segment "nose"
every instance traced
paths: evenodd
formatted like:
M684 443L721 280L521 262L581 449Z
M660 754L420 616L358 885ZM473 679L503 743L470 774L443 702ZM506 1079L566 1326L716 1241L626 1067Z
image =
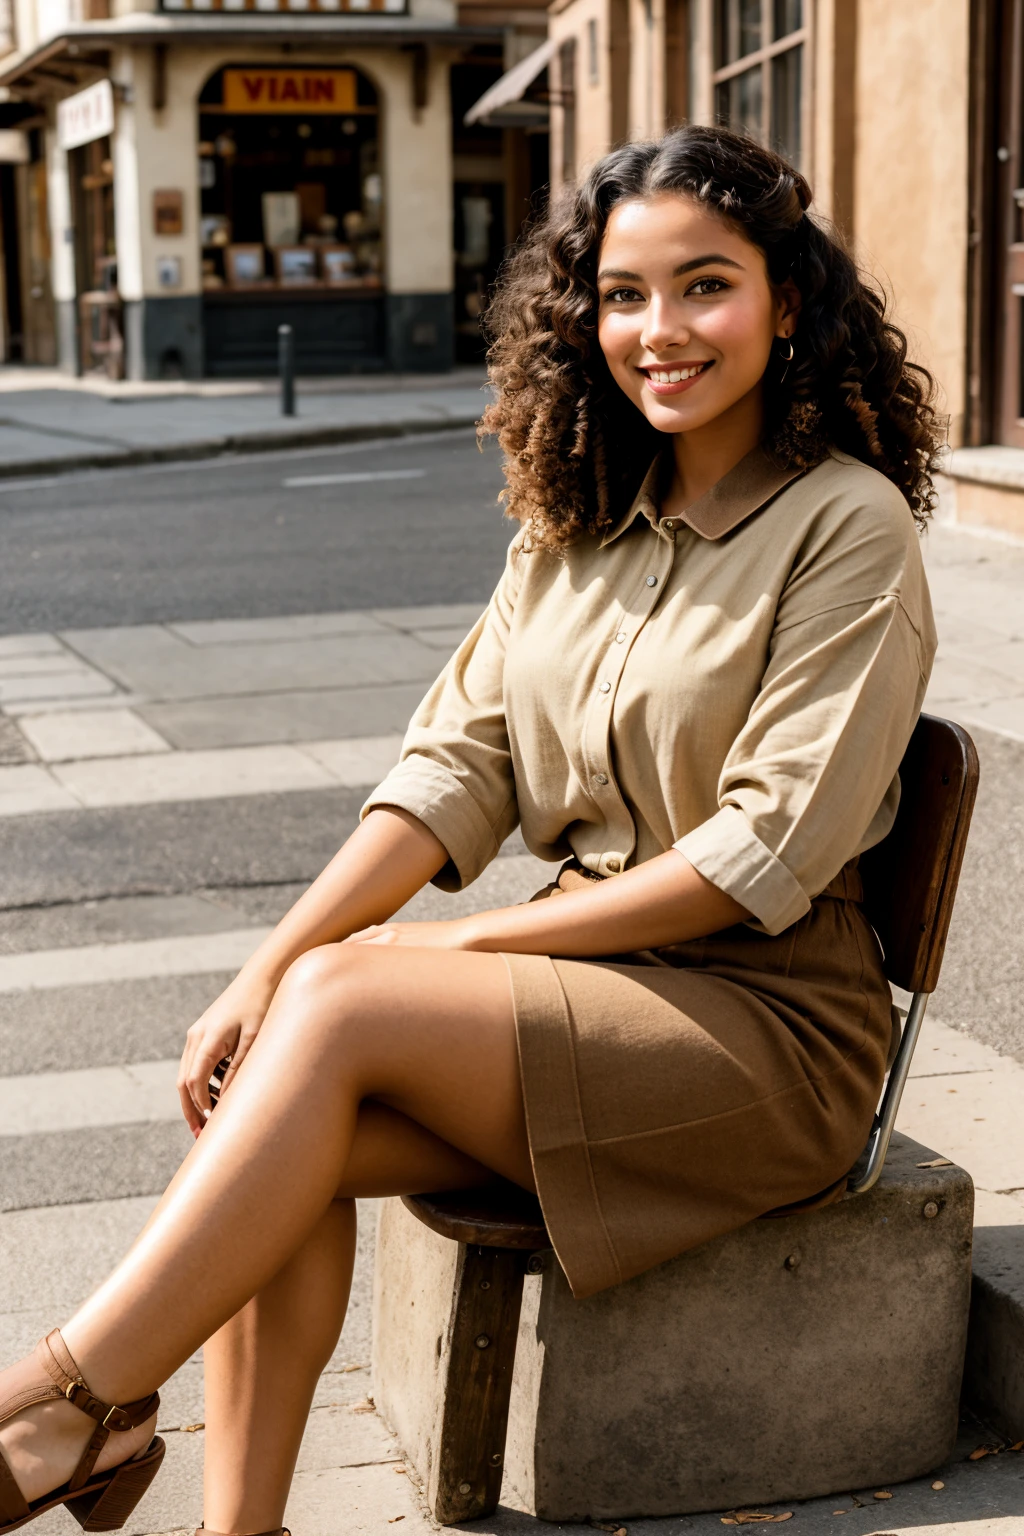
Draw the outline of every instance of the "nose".
M644 316L644 323L641 335L641 344L650 352L663 352L673 346L685 346L690 339L690 334L677 307L670 297L653 293Z

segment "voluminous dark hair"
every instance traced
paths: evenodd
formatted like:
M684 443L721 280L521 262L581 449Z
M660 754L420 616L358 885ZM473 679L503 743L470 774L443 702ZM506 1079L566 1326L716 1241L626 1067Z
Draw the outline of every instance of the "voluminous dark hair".
M802 296L792 362L785 371L773 356L765 378L765 446L774 457L803 469L821 462L833 446L878 469L900 489L921 527L935 504L932 476L944 433L933 408L934 382L927 370L907 360L907 337L887 316L885 297L858 270L836 230L807 212L813 194L804 177L778 155L748 138L722 129L691 125L674 130L658 142L629 144L608 154L529 231L504 265L487 317L489 372L497 395L480 423L480 436L496 435L505 456L506 510L526 526L529 545L554 549L611 525L635 493L663 438L612 380L597 340L598 298L596 278L600 247L610 214L619 203L669 192L687 196L719 215L763 252L773 286L791 278Z

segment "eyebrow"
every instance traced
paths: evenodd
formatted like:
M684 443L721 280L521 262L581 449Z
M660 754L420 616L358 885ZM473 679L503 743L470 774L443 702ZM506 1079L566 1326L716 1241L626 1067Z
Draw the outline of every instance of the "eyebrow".
M720 253L714 253L694 258L681 264L674 269L673 276L680 276L707 265L718 264L742 270L742 264ZM598 281L610 279L633 281L642 281L641 274L623 269L602 269L598 274Z

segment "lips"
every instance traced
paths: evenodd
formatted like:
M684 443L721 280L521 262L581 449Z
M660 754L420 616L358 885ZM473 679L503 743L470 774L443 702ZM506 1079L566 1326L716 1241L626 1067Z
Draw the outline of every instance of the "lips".
M714 365L712 360L666 366L647 366L639 369L649 389L654 393L660 395L674 395L693 387L696 381Z

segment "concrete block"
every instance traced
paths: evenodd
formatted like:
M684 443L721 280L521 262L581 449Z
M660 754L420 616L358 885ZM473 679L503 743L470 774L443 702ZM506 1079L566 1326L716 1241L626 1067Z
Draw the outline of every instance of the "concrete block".
M898 1135L876 1190L817 1212L759 1221L598 1296L577 1303L552 1255L542 1275L526 1277L509 1421L502 1500L550 1521L671 1515L794 1499L911 1479L941 1464L954 1446L970 1297L973 1185L960 1168L917 1168L936 1154ZM418 1472L427 1482L445 1390L457 1393L458 1382L445 1383L445 1355L456 1247L426 1231L398 1202L386 1202L376 1255L374 1373L376 1400Z
M1013 1196L979 1192L982 1217L975 1231L971 1312L964 1389L965 1399L988 1421L1013 1443L1024 1436L1024 1204Z

